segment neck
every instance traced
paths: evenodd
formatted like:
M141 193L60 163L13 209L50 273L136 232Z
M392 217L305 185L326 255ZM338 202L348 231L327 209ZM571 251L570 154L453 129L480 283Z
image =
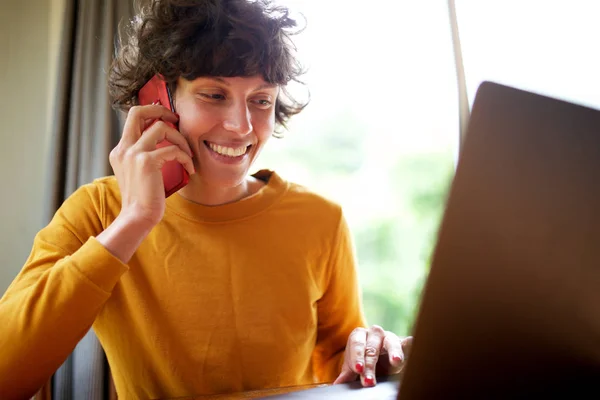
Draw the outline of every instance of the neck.
M254 184L255 178L251 177L246 178L239 185L231 187L221 187L211 185L203 181L196 176L191 176L188 184L178 192L184 198L195 203L208 206L216 206L235 202L247 197L254 193L257 189Z

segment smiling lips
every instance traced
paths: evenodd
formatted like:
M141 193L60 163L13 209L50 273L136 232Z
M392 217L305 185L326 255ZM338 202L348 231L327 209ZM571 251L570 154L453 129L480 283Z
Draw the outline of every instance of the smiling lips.
M220 145L208 142L205 142L210 149L217 154L229 157L239 157L244 155L251 146L252 145L243 146L234 148Z

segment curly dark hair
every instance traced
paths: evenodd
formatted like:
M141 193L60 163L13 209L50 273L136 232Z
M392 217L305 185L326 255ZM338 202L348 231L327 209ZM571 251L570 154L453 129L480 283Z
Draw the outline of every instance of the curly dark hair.
M280 94L275 104L275 119L283 129L290 117L300 112L308 103L294 100L285 87L291 81L300 82L298 78L304 72L299 62L294 56L295 48L290 38L295 32L291 29L297 27L296 21L290 17L288 8L273 5L269 0L147 0L137 4L137 15L126 27L125 35L121 35L117 44L118 50L109 72L108 83L114 107L126 111L137 102L137 93L154 74L161 74L171 88L175 87L176 81L180 77L190 80L203 76L214 76L225 77L261 75L266 82L281 85Z

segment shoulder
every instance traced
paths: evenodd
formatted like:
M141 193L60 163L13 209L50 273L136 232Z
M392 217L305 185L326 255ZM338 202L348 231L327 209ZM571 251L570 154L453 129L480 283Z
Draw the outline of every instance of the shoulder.
M274 173L273 174L276 179L280 179L286 183L286 191L281 200L280 207L314 225L312 226L327 226L334 230L344 223L344 216L342 207L339 203L324 195L316 192L305 185L285 180Z
M113 174L109 176L102 177L94 180L86 186L88 191L94 191L97 195L101 197L105 200L111 202L116 201L120 204L121 200L121 196L117 180Z
M94 179L94 180L81 186L75 191L71 197L78 198L88 197L94 204L100 207L114 203L121 204L121 196L117 181L115 176L111 175Z
M120 193L115 176L105 176L94 180L79 187L63 202L57 213L69 215L93 214L97 216L104 224L108 223L107 219L111 219L118 214L120 208L121 200Z
M107 214L107 194L114 192L117 181L110 177L104 177L82 185L72 192L60 205L48 223L38 234L38 238L48 243L53 243L63 249L73 252L91 236L97 235L105 229L108 223Z
M305 208L313 212L328 214L333 214L341 217L342 209L340 204L322 194L316 192L304 185L291 182L289 184L288 195L291 199L303 204Z

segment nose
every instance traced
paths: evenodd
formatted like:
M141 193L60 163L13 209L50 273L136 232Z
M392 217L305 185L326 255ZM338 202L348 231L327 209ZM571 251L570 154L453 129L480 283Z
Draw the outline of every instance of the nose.
M242 104L235 104L230 107L223 122L223 125L226 130L237 133L241 135L246 135L253 131L252 120L250 111L245 103Z

